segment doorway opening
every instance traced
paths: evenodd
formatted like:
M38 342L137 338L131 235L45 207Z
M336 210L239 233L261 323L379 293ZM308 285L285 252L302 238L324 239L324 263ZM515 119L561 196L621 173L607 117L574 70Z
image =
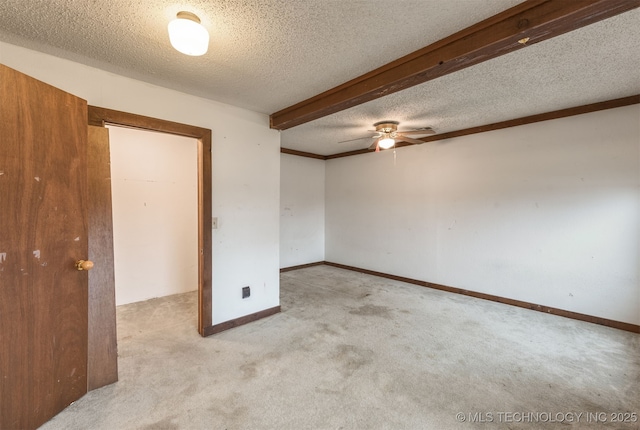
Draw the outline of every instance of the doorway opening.
M197 290L198 243L197 190L197 141L193 138L117 126L107 125L109 132L112 202L116 306Z
M209 335L212 324L212 248L211 219L212 207L211 161L211 130L154 118L92 106L89 106L89 125L103 127L110 125L152 131L196 139L197 153L197 275L198 297L198 331L203 336ZM190 138L187 142L193 142Z

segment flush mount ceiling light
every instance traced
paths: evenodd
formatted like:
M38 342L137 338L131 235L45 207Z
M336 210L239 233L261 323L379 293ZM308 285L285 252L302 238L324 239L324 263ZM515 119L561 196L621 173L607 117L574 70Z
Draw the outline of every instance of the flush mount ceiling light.
M171 44L175 49L184 54L194 56L199 56L203 55L207 52L209 40L209 35L206 29L200 23L200 19L194 14L190 12L182 11L177 13L177 17L169 23L168 30Z

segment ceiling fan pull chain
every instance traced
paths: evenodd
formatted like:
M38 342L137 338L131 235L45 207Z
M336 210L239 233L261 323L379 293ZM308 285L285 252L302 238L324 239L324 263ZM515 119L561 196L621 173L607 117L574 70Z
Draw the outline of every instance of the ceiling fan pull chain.
M396 165L397 157L396 153L396 149L395 146L393 151L394 157L394 168Z

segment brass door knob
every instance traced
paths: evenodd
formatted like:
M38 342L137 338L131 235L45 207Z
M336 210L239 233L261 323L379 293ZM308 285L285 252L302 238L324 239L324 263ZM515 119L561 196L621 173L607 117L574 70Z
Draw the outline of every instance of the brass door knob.
M94 265L93 261L87 260L79 260L77 261L76 262L76 269L79 271L87 271L92 269Z

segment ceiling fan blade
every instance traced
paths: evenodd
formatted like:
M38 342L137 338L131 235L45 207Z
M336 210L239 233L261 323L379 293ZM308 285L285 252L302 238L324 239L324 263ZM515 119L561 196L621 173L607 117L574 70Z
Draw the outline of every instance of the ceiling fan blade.
M343 143L355 141L367 139L371 139L376 137L374 136L366 136L368 137L363 137L347 140L337 142L339 143Z
M378 147L378 145L379 139L376 139L373 143L368 149L370 150L377 149Z
M413 144L421 144L425 143L424 141L407 137L405 136L399 136L396 140L396 142L403 142L401 141L407 142Z
M417 130L403 131L399 131L398 134L403 135L422 135L426 136L427 135L432 135L436 132L432 129L424 129L422 130Z

